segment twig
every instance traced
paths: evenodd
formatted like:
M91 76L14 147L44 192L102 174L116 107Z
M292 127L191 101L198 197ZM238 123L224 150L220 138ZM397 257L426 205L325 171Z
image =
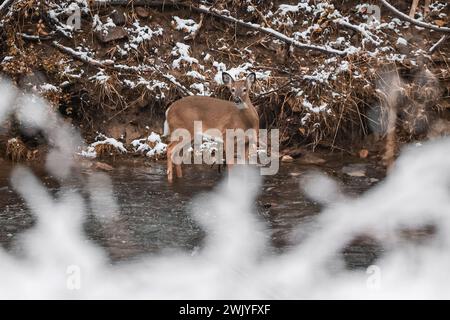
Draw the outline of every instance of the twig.
M158 72L158 73L180 89L187 95L193 96L194 94L189 90L177 81L175 77L173 75L167 74L162 73L161 71L155 68L153 69Z
M291 83L295 80L291 79L285 83L277 88L260 94L259 93L258 98L259 98L266 95L276 92L277 92L291 84Z
M419 21L410 17L407 15L401 12L385 0L379 0L383 5L393 13L404 20L416 25L422 27L434 30L434 31L450 33L450 28L446 27L441 27L431 24Z
M377 46L381 44L381 42L378 38L378 40L375 39L376 36L370 32L369 32L362 27L361 26L352 24L342 18L340 18L335 20L335 22L342 26L356 31L360 33L363 37L371 42L375 45Z
M50 40L54 38L51 35L45 36L30 35L25 33L24 33L15 33L20 36L24 39L32 41L41 41Z
M71 55L77 59L82 61L93 66L98 67L104 68L105 67L112 64L114 62L111 60L104 60L102 61L96 60L87 56L87 54L80 52L78 52L73 49L69 47L64 46L60 44L56 41L52 41L52 45L62 51Z
M257 6L255 6L253 7L258 15L262 20L267 27L271 27L271 26L264 15L262 13L260 10L258 10Z
M178 82L173 75L168 74L164 74L164 73L154 66L148 66L148 68L143 69L139 70L139 68L130 66L122 65L113 65L112 67L117 70L135 71L139 72L140 71L145 71L152 70L156 72L176 86L186 95L194 95L191 91Z
M429 53L431 54L435 51L436 51L437 48L448 39L448 35L445 35L441 37L440 40L439 40L429 49Z

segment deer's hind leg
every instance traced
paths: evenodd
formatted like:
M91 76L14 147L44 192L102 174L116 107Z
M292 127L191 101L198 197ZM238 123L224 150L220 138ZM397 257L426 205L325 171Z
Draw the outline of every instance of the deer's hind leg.
M173 154L173 149L176 145L177 142L173 142L173 141L169 143L167 147L167 175L168 181L170 184L173 180L173 158L172 160Z
M181 164L176 164L175 166L176 170L176 174L177 178L182 178L183 174L182 173L182 169Z

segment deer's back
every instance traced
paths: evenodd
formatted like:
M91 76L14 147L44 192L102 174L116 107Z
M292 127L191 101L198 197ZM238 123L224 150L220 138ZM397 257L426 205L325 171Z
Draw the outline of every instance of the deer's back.
M243 128L244 129L252 128L260 124L255 114L254 110L240 109L232 102L216 98L201 96L188 96L173 103L169 108L167 114L167 118L170 130L171 131L181 128L187 129L193 133L194 121L201 121L203 130L211 128L216 128L220 130L225 129Z

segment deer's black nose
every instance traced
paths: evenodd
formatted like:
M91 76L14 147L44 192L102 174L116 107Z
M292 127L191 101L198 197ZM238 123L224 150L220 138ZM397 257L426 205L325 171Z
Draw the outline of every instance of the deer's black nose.
M238 104L242 102L242 99L239 97L235 97L234 100L235 103Z

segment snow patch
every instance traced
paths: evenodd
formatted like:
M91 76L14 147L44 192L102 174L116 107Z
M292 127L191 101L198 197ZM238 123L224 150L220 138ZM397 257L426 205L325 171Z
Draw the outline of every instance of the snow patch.
M176 31L177 30L181 30L189 34L188 36L184 37L185 40L194 35L198 30L200 26L200 25L196 23L193 19L182 19L177 16L173 16L174 21L172 22L175 26Z
M152 158L165 154L167 147L167 145L161 141L161 138L159 134L153 132L146 138L133 140L131 144L132 144L135 152L140 153L145 153L146 156Z
M408 43L407 40L402 37L399 37L397 40L396 44L399 45L407 46Z
M178 58L173 61L172 66L173 68L178 69L180 68L183 62L188 63L186 64L192 65L193 63L198 64L198 60L197 59L190 56L189 53L190 46L183 43L177 42L175 47L172 50L171 54L174 56L178 56Z
M161 36L163 33L163 28L158 26L153 31L149 26L145 25L146 26L140 26L139 21L136 21L132 24L133 28L126 28L130 35L129 42L124 45L124 50L129 51L132 49L137 50L140 45L146 41L150 41L153 37L157 36Z

